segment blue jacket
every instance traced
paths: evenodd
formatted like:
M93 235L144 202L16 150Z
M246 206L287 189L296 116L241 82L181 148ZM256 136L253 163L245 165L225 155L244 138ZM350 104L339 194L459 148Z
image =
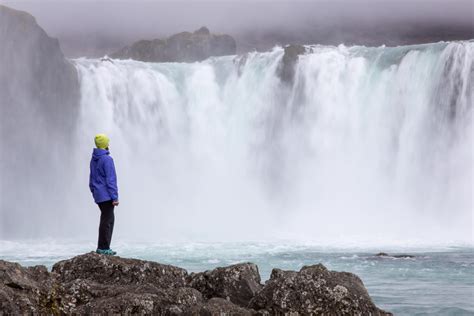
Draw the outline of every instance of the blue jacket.
M96 203L104 202L109 200L118 201L118 195L117 180L113 158L109 155L109 151L104 149L94 148L90 165L90 175L89 186Z

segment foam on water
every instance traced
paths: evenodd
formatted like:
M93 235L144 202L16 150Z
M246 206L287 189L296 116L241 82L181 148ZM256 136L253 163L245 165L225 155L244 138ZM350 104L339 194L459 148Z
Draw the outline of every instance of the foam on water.
M398 315L410 315L421 313L445 315L450 314L474 314L474 248L456 246L430 247L413 246L402 248L367 248L333 247L294 243L290 241L274 243L268 242L224 243L160 243L126 242L122 240L114 243L114 249L118 250L120 256L151 260L180 266L191 272L196 272L241 262L253 262L257 264L263 280L268 279L272 268L299 270L302 266L321 263L333 270L353 272L360 276L377 305ZM57 261L69 258L76 254L94 250L95 242L62 241L54 240L24 241L0 241L0 253L2 259L19 262L24 265L46 264L49 268ZM415 258L399 259L373 257L380 251L391 253L415 254Z

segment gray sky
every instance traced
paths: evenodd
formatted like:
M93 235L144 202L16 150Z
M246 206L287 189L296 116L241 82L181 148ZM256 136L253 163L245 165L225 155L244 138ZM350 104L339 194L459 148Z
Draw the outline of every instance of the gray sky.
M240 51L293 42L335 44L342 42L373 45L388 44L397 44L444 39L464 39L473 37L474 0L415 0L397 1L391 0L283 1L238 1L234 0L214 1L191 1L95 0L80 1L76 0L0 0L1 4L29 12L36 17L39 24L52 36L59 38L64 49L68 55L103 53L101 51L113 50L137 40L163 37L182 31L192 31L204 25L210 28L212 32L227 33L236 37Z

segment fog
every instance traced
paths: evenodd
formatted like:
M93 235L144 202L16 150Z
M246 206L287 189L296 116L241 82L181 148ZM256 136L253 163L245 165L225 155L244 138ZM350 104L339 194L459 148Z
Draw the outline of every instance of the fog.
M59 38L66 55L71 57L86 56L92 57L107 54L140 39L162 38L181 31L192 31L204 25L210 28L212 32L227 33L236 38L239 52L258 50L265 50L279 44L301 43L306 44L360 44L373 46L386 45L398 45L445 40L474 39L473 20L473 2L469 0L455 0L451 1L435 0L398 1L358 0L322 1L125 1L46 1L32 0L22 1L0 0L1 3L17 9L24 10L35 16L38 22L51 36Z

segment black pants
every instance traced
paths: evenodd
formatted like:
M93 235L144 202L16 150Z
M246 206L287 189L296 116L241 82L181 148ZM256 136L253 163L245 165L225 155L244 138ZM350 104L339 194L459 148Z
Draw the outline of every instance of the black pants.
M99 233L98 244L98 248L103 250L110 249L110 245L112 237L113 230L114 224L114 206L111 201L112 200L98 203L101 213L100 220Z

